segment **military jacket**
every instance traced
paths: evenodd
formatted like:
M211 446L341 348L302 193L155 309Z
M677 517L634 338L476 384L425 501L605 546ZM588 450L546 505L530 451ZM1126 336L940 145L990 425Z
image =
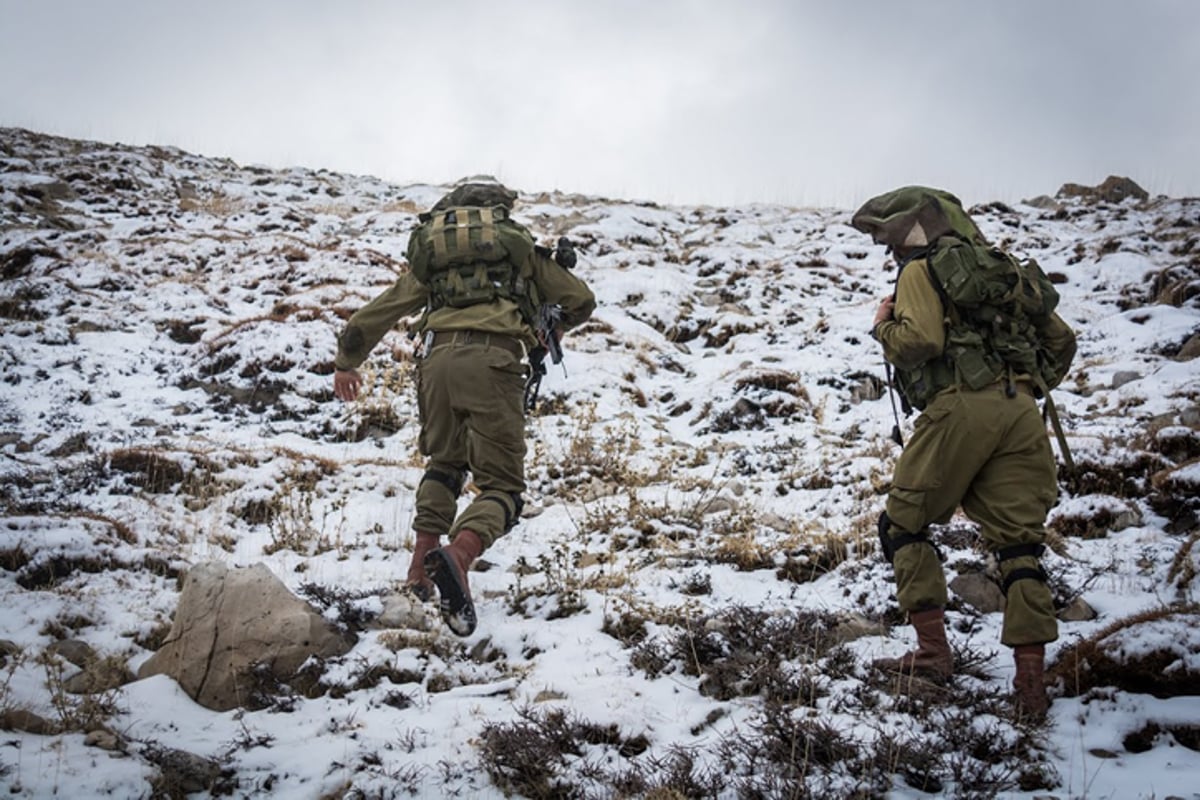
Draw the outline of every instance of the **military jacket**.
M360 365L379 341L400 319L413 316L425 310L429 302L429 290L410 273L405 272L387 289L356 312L348 321L338 340L338 351L335 361L336 369L353 369ZM533 329L523 317L517 303L501 298L493 302L458 308L446 306L432 310L422 318L418 332L468 330L508 335L523 342L530 350L538 344ZM536 283L542 303L561 305L563 313L560 325L564 331L577 326L590 317L595 307L595 296L582 280L540 252L535 251L529 255L532 280Z

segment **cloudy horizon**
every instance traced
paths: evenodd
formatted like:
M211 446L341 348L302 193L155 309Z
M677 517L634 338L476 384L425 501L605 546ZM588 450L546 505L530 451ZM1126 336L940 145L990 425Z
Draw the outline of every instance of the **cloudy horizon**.
M604 0L587 4L524 0L498 5L468 0L454 4L215 0L202 6L144 0L108 2L0 0L0 120L0 125L98 141L175 146L202 155L277 167L296 166L372 175L399 183L447 183L468 174L489 173L524 191L551 190L680 204L775 203L848 207L899 184L922 183L948 188L969 203L1053 194L1064 182L1095 184L1112 174L1129 176L1153 194L1200 197L1200 93L1192 83L1200 70L1200 4L1177 0L1149 0L1136 6L1114 0L979 4L934 0L901 6L877 1L849 4L752 0L739 4L700 0Z

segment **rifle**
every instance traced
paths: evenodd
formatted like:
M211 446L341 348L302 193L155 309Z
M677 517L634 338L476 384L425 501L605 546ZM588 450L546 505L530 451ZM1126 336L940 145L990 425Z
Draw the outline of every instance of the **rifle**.
M528 353L531 372L526 388L524 405L526 412L531 411L535 408L542 379L547 373L545 363L547 356L552 364L562 364L563 354L558 327L562 317L562 308L556 304L544 304L539 307L534 323L534 331L540 345Z
M542 379L546 373L545 361L548 356L552 364L560 364L563 360L559 324L562 318L562 307L556 304L543 304L538 308L534 324L534 332L540 344L529 353L531 371L524 398L524 407L527 412L532 411L536 405ZM558 239L554 250L542 249L543 254L551 255L558 265L568 270L574 267L577 261L577 255L571 242L565 235Z

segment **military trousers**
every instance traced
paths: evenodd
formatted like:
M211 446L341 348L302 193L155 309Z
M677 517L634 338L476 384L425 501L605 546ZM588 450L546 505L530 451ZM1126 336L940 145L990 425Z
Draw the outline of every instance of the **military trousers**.
M519 343L509 337L466 331L440 335L418 366L419 450L426 458L426 472L417 490L414 530L452 537L463 528L476 532L486 548L516 524L525 487L524 472L525 444L523 398L528 368ZM457 513L459 492L468 472L479 492L461 513Z
M959 506L968 518L979 524L985 544L994 554L1017 545L1041 545L1045 540L1045 519L1057 496L1056 469L1046 430L1034 397L1024 388L1011 397L999 385L978 391L952 390L937 395L916 421L913 434L898 460L886 507L892 537L923 532L929 524L948 522ZM1057 638L1057 626L1050 589L1041 580L1024 578L1014 581L1007 592L1001 642L1009 646L1050 642ZM946 578L936 550L926 541L900 547L895 553L894 565L899 605L907 611L944 606L947 600ZM1000 561L1002 579L1017 569L1041 569L1036 555L1024 555Z

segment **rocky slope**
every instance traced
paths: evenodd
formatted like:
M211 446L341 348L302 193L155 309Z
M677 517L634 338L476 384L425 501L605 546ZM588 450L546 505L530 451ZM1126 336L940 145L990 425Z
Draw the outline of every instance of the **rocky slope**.
M398 328L367 362L368 396L345 408L331 397L333 340L344 318L396 277L415 217L446 190L307 169L270 170L163 148L95 144L0 128L0 589L5 607L0 711L18 749L0 753L0 777L18 797L88 787L117 794L286 791L295 796L389 796L421 793L545 796L880 796L891 787L922 786L958 796L1085 791L1098 762L1113 793L1164 762L1196 770L1200 655L1195 591L1200 438L1200 199L1109 197L1078 187L1032 204L978 206L972 211L990 238L1040 262L1061 288L1064 316L1080 330L1080 358L1057 398L1078 470L1063 474L1046 565L1063 610L1052 721L1041 729L1011 722L1002 709L1011 667L998 647L995 582L969 522L958 519L939 534L956 591L950 614L964 674L951 687L894 687L867 668L871 656L906 647L887 567L876 556L873 528L896 454L879 352L865 331L894 274L880 249L849 227L846 209L670 207L564 194L522 194L516 214L544 241L570 235L600 305L594 319L569 338L566 371L551 369L531 433L526 521L488 553L479 576L481 631L465 643L438 631L420 606L390 617L411 544L412 491L419 477L410 339ZM315 663L304 682L267 687L239 713L205 711L162 678L132 680L166 635L187 569L211 561L267 567L357 640L349 654Z

